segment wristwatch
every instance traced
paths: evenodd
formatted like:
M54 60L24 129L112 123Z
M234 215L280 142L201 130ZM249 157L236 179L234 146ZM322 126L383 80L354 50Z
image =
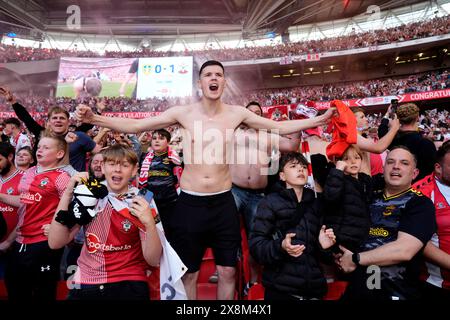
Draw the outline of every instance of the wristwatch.
M358 253L353 253L352 256L352 261L355 265L360 266L360 254Z

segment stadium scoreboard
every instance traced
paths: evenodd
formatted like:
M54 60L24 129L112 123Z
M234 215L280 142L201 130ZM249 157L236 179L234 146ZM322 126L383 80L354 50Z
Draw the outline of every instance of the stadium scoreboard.
M183 97L192 95L193 79L193 56L189 57L171 57L149 58L140 58L138 69L137 91L136 98L143 99L154 97L162 98L165 97Z

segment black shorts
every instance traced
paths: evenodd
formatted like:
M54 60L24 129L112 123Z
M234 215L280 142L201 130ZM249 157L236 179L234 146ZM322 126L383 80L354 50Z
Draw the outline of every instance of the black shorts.
M207 247L212 247L216 265L235 267L237 262L238 253L241 240L239 218L234 199L231 190L220 194L209 196L196 196L181 192L177 200L175 207L167 224L168 233L168 239L170 243L188 269L187 273L193 273L199 270L202 259Z
M40 301L52 301L56 299L57 288L60 272L60 262L64 250L60 249L54 250L49 248L48 241L42 241L37 243L27 244L21 244L15 241L12 245L11 251L9 252L5 269L5 282L8 292L8 299L12 301L27 301L31 300Z
M149 290L147 282L143 281L123 281L119 282L91 285L81 284L79 289L72 289L69 291L68 300L149 300Z

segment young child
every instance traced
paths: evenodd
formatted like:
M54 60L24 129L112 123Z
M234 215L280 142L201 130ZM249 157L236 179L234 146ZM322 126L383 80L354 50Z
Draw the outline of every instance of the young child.
M303 300L320 299L327 293L327 283L316 257L320 250L330 248L335 242L335 237L332 229L325 229L320 223L320 200L316 199L313 191L304 187L308 179L307 161L301 153L292 152L282 156L280 163L280 179L285 182L286 187L277 192L271 193L260 202L249 241L250 252L257 261L264 266L262 282L265 289L265 300Z
M324 213L324 224L328 227L333 229L336 236L337 244L335 248L339 250L337 245L340 244L347 248L353 252L358 252L360 246L368 235L370 223L369 205L372 192L372 181L371 177L364 173L360 172L363 155L360 149L355 145L350 145L336 163L336 168L331 169L325 183L324 190L324 198L325 202Z
M49 247L47 239L49 225L56 210L60 199L71 177L66 171L68 160L68 147L64 138L48 133L43 133L39 142L36 155L37 165L27 170L20 181L19 188L20 196L2 195L1 201L19 207L18 212L19 219L17 224L15 241L12 245L11 256L6 265L5 278L9 299L15 301L32 300L55 300L57 284L59 277L59 269L62 250L53 250Z
M105 175L108 194L98 202L94 210L96 214L93 219L79 219L86 221L85 227L85 239L80 256L77 262L78 267L73 278L74 288L70 290L69 299L76 300L107 300L116 299L139 300L149 300L149 294L146 273L149 265L155 266L159 264L162 249L149 203L142 197L138 195L138 189L133 187L129 183L130 179L136 174L138 159L132 148L117 144L103 151L103 171ZM72 177L62 198L50 229L49 244L51 248L61 248L72 240L73 236L78 232L80 225L70 222L73 215L79 217L77 205L70 205L74 192L74 188L77 183L88 179L88 173L80 173Z
M176 152L169 147L169 143L171 140L171 135L166 129L161 129L153 132L151 142L151 151L145 157L142 164L139 176L139 189L146 189L152 191L154 195L154 199L160 215L163 225L166 223L178 197L177 190L182 172L181 160Z

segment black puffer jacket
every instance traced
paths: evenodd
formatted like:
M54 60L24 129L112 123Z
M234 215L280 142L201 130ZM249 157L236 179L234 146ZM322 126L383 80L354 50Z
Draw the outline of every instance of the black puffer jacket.
M324 189L324 196L325 204L323 208L324 223L327 228L332 228L336 236L338 244L341 244L352 252L359 251L359 248L368 235L370 223L370 218L369 205L371 201L372 193L372 181L371 177L363 173L358 173L358 180L349 175L345 175L342 171L334 168L331 169L326 181Z
M251 254L264 268L262 281L264 286L280 291L287 294L321 298L327 291L327 283L318 262L317 256L320 251L320 245L318 239L320 228L320 215L319 200L315 199L314 192L308 189L304 189L300 204L293 189L284 189L279 192L270 194L260 202L255 219L253 230L250 234L249 245ZM306 246L303 254L296 258L290 255L280 246L287 232L296 232L296 239Z

